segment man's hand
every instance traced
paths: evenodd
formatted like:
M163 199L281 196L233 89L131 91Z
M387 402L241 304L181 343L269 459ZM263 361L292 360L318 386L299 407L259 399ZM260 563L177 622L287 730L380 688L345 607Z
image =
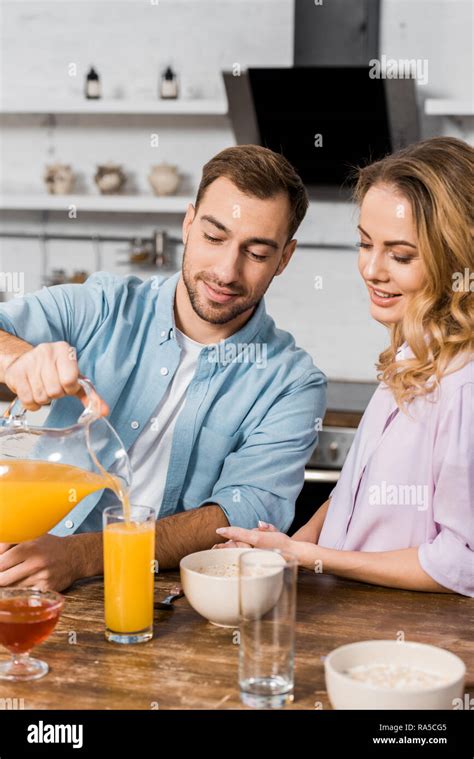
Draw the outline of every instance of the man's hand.
M5 384L16 394L24 407L29 410L35 411L52 400L69 395L77 395L86 406L88 401L84 391L78 382L80 375L75 349L64 341L53 343L42 343L35 347L25 351L6 366L4 373ZM105 416L109 410L107 404L102 400L101 405L102 412Z
M91 535L78 535L59 537L47 534L37 539L20 543L15 545L0 543L0 587L33 587L40 590L64 590L79 578L101 573L101 536L91 532ZM95 545L85 546L91 542L91 536Z

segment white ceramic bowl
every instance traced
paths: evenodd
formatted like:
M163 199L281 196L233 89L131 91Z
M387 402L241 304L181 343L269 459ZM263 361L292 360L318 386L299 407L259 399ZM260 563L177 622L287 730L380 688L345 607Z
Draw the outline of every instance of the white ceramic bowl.
M341 646L332 651L325 659L325 673L327 690L332 706L336 709L385 709L389 710L410 709L453 709L453 700L463 696L465 671L465 665L461 659L449 651L430 645L414 642L387 640L369 640ZM412 666L425 671L436 673L447 679L445 683L433 687L412 689L397 689L389 687L380 687L356 680L344 673L350 668L361 665L370 665L375 663Z
M285 562L282 556L275 552L257 549L237 548L228 548L224 549L212 549L189 554L180 561L181 584L186 597L191 606L206 619L216 625L236 628L239 624L239 577L214 576L203 573L200 569L210 565L223 564L238 564L241 555L252 550L252 564L266 564L270 560L272 564L283 566ZM282 573L277 569L260 577L247 579L253 586L252 593L246 593L246 597L251 599L248 605L249 614L263 614L275 604L281 590Z

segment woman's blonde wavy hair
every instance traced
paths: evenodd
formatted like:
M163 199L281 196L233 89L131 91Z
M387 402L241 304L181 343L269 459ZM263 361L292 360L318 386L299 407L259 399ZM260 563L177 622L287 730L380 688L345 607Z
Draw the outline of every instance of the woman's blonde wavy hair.
M391 346L379 355L378 378L392 390L399 407L405 407L417 396L427 395L437 388L441 377L459 368L472 358L474 353L474 294L468 285L474 277L474 262L473 243L474 221L473 203L474 149L458 138L438 137L417 143L358 170L354 196L360 206L369 188L375 185L386 185L395 189L410 203L415 223L418 250L427 272L426 283L408 305L402 322L391 326ZM396 361L396 352L405 341L411 349L414 358ZM467 272L468 288L458 290L455 285Z

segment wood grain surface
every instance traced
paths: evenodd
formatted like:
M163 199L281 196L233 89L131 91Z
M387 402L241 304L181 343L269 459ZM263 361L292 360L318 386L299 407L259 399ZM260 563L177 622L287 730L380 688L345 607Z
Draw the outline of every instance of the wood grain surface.
M235 631L214 626L203 619L192 609L185 598L178 599L170 611L155 610L154 639L148 643L127 647L106 642L103 632L103 583L101 578L78 582L65 593L66 602L60 623L48 641L32 652L50 664L50 673L39 681L20 684L0 682L0 698L23 698L25 709L243 709L239 697L237 674L238 646ZM403 635L405 639L432 644L448 649L461 657L467 666L466 692L474 696L473 600L453 594L435 594L400 591L362 584L299 570L297 603L295 699L290 709L331 709L325 689L323 657L336 647L346 643L369 639L394 639ZM155 601L162 600L179 579L178 572L164 572L156 578Z

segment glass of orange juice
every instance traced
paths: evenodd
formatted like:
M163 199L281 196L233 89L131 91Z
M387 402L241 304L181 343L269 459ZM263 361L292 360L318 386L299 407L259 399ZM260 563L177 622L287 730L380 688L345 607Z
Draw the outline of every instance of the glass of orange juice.
M108 641L125 644L146 642L153 637L153 608L155 557L155 511L148 507L131 505L126 511L116 506L105 508L103 514L104 570L105 636Z

